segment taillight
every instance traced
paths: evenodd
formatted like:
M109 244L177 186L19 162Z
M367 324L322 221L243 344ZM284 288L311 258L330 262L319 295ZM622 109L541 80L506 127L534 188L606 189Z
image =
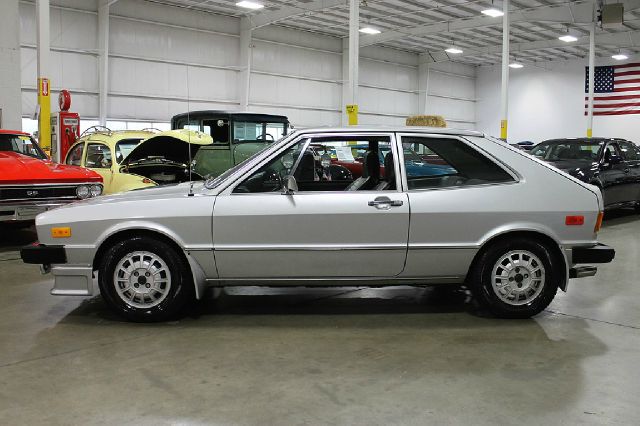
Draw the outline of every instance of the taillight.
M594 232L596 233L600 231L602 224L604 212L599 212L597 218L596 223L594 228Z

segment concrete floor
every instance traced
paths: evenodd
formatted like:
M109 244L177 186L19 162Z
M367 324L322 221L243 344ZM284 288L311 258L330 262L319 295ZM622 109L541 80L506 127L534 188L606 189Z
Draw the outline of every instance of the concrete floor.
M640 424L640 265L640 217L626 211L609 214L600 239L618 250L615 262L601 267L596 277L573 281L568 293L560 293L548 310L534 319L510 321L485 318L473 313L462 292L456 289L371 289L263 290L249 287L197 305L192 316L178 322L150 325L125 323L108 311L99 297L89 299L49 296L50 276L41 276L37 267L21 264L14 248L33 238L30 231L0 233L0 424L150 424L300 425L345 424L353 425L496 424Z

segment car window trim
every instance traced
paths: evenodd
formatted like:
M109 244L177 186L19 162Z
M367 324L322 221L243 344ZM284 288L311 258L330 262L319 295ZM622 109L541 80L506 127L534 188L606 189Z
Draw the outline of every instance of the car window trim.
M113 157L110 149L108 145L105 143L101 141L100 142L94 141L87 141L84 151L85 161L84 163L86 168L90 168L86 166L86 157L88 153L88 149L89 145L101 145L105 147L109 152L111 157ZM108 167L91 167L92 170L93 169L110 170L113 166L113 158L111 158L111 165Z
M418 192L440 190L461 189L488 186L505 185L518 184L521 180L521 176L513 169L505 163L494 156L476 144L466 138L456 135L448 135L433 133L413 133L403 132L398 134L399 145L402 145L403 138L408 138L412 137L436 139L455 139L472 148L507 173L513 180L509 182L492 182L467 185L459 185L440 188L419 188L409 189L407 176L405 168L404 155L403 151L401 165L403 174L402 178L404 182L403 184L407 192Z
M221 184L220 195L240 195L245 196L271 194L278 195L283 195L279 192L238 193L233 193L234 189L249 175L294 145L307 138L306 147L313 138L337 138L357 135L358 136L374 137L379 136L389 137L392 149L396 149L396 162L397 160L397 142L394 132L356 132L320 132L312 133L292 134L292 139L289 141L282 140L282 145L272 152L265 152L263 157L252 164L247 166L244 170L239 170L233 175L228 178L226 182ZM300 191L295 194L311 193L320 193L324 194L333 193L337 194L348 193L352 193L349 191ZM397 189L389 191L376 191L393 193L404 192L404 187L401 191L396 183ZM360 191L361 193L366 192L377 192L375 191ZM396 181L397 183L398 177L396 172Z

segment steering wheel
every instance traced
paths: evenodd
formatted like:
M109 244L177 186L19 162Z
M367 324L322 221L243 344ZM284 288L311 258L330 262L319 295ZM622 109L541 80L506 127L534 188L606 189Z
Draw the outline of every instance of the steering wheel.
M274 135L268 134L262 134L257 136L256 140L267 140L267 137L269 137L273 143L275 140L273 136Z

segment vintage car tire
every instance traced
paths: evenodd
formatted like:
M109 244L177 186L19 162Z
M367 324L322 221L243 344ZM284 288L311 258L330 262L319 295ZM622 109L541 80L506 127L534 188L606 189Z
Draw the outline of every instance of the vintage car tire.
M99 269L98 280L101 294L110 308L130 320L138 322L154 322L167 320L175 318L194 298L193 293L194 289L190 271L185 259L170 245L159 239L146 236L135 236L126 240L116 243L106 251ZM157 301L146 302L146 298L139 294L131 300L125 300L127 294L132 293L122 291L123 281L116 284L115 274L127 265L126 260L132 260L132 256L142 255L148 253L147 261L154 261L156 274L150 274L149 281L158 276L158 286L162 285L162 281L168 279L163 293L157 292L153 294ZM138 289L144 291L143 287L155 287L156 283L136 282ZM147 280L139 274L142 281Z
M497 317L506 318L528 318L539 313L549 305L555 296L562 276L562 266L558 264L548 247L535 239L515 238L497 242L486 248L480 255L470 275L470 284L472 292L477 302ZM498 288L503 281L498 282L498 276L506 274L512 293L523 300L504 300L509 298L499 292ZM507 258L514 260L527 259L528 255L532 265L517 266L515 262L507 262ZM503 266L502 262L506 262L507 266ZM496 282L495 287L493 282L494 278Z

